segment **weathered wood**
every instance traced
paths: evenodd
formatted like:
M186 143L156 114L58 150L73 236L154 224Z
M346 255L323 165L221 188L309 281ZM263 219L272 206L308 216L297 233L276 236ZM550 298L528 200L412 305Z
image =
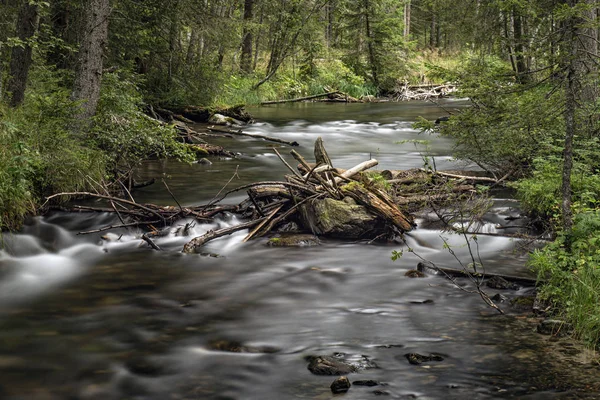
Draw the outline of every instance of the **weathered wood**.
M357 183L352 183L342 186L340 189L344 195L347 195L353 198L356 202L365 206L374 213L382 217L404 232L409 231L413 229L413 222L411 218L407 216L395 205L391 199L382 197L381 193L375 193L366 189L365 187Z
M463 175L449 173L438 171L433 171L422 169L419 170L436 175L452 178L472 181L475 182L481 182L498 183L498 180L493 178Z
M323 139L319 136L316 140L315 142L314 149L314 153L315 159L317 164L323 164L331 166L333 166L333 163L326 150L323 143Z
M346 180L356 175L361 172L371 168L378 165L378 160L372 159L361 163L347 170L338 176L334 178L334 185L338 185L342 183ZM317 191L324 189L322 185L316 187Z
M307 172L311 171L313 169L312 168L309 164L297 151L293 150L291 150L290 154L299 162L306 171Z
M212 240L220 237L229 235L238 231L254 227L264 221L266 217L250 221L234 226L221 229L216 231L212 230L209 231L203 235L195 238L185 244L183 249L183 253L190 254L197 252L203 245Z
M234 135L250 137L274 142L288 145L294 147L299 145L299 143L295 141L288 141L276 138L263 135L246 133L240 130L235 130L213 126L211 126L206 129L215 132L219 132Z
M268 222L272 220L278 212L282 209L285 204L281 204L274 210L259 224L243 239L243 242L246 242L250 240L256 236Z
M327 96L340 93L339 91L336 91L332 92L328 92L315 95L307 96L298 98L290 99L286 99L273 101L269 101L261 102L260 105L264 105L281 104L285 103L298 102L308 100L310 100L323 97L327 97Z
M266 198L271 197L288 197L290 196L289 192L284 185L275 185L273 186L257 186L249 189L248 191L252 193L252 196L256 199Z
M485 273L475 273L471 271L469 272L462 270L452 268L442 267L439 266L430 262L419 262L417 266L418 271L426 273L430 270L438 271L445 275L453 277L465 277L472 276L489 278L496 277L502 278L510 282L523 286L536 286L537 282L542 282L535 278L510 275L498 273L494 273L486 271Z

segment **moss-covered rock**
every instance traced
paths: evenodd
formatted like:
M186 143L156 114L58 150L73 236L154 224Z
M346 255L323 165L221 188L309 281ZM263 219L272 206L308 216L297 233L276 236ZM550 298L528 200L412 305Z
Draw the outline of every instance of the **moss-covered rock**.
M320 243L317 237L312 235L304 234L299 234L297 235L288 235L276 237L271 238L267 243L268 246L277 247L297 247L318 246Z
M319 235L324 235L339 238L352 239L373 238L389 232L389 228L383 219L377 216L370 214L364 206L358 205L350 198L348 197L343 200L337 200L329 198L314 200L304 204L301 208L301 214L300 223L305 230L314 232Z

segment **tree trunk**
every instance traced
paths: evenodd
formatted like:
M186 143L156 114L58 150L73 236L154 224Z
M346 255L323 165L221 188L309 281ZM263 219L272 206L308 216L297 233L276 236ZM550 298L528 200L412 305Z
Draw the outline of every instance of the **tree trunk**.
M240 68L242 72L247 73L252 73L252 57L253 37L252 30L250 26L253 16L253 10L254 0L245 0L244 5L244 13L243 17L244 23L243 38L242 47L242 51L240 63Z
M85 8L85 25L79 55L79 64L75 79L72 97L74 101L81 102L80 107L76 115L76 119L80 121L85 121L92 117L95 113L100 95L103 63L102 59L104 47L107 43L108 31L108 20L110 11L109 0L87 0Z
M525 50L523 34L523 22L521 13L514 6L513 11L513 25L515 44L515 52L517 75L517 82L524 84L529 82L529 78L525 53Z
M578 50L576 27L576 21L575 17L570 17L566 24L565 47L570 47L566 53L567 58L565 90L565 138L563 156L563 165L561 190L562 198L561 207L563 228L565 232L570 232L573 224L571 186L571 175L573 164L573 144L576 128L576 122L575 117L577 105L576 70L576 61Z
M380 86L379 85L377 58L375 52L373 44L374 40L371 28L370 13L370 7L369 0L364 0L365 24L367 40L367 44L369 59L373 82L376 87Z
M404 9L404 29L403 34L405 41L409 40L410 33L411 17L411 0L405 0Z
M590 123L595 117L594 106L598 97L597 76L597 45L595 39L597 35L596 28L590 27L589 23L596 16L595 0L568 0L567 4L573 8L583 4L588 4L589 8L582 10L580 15L571 16L565 23L565 37L564 42L566 59L564 68L566 72L565 93L565 140L563 156L562 197L561 209L563 216L563 229L567 232L571 231L573 225L571 185L571 175L573 166L574 136L590 136L592 132ZM592 110L585 109L591 105Z
M18 39L24 42L23 46L15 46L12 50L10 65L10 75L7 87L10 97L9 104L14 107L21 105L24 100L24 95L27 83L28 72L32 63L32 49L31 45L28 41L33 37L37 29L38 21L38 6L34 4L30 4L29 1L24 1L20 8L16 28L16 32Z

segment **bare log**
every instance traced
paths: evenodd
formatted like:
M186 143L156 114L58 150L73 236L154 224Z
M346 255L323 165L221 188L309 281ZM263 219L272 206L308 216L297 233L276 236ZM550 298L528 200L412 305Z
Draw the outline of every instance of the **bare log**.
M437 175L451 178L467 180L475 182L481 182L498 183L498 180L493 178L485 177L470 176L466 175L461 175L449 173L437 171L431 171L423 169L420 169L421 171L426 172L432 173L435 175Z
M260 139L288 145L294 147L299 145L299 143L295 141L288 141L284 140L263 135L246 133L240 130L235 130L213 126L211 126L206 129L214 132L218 132L225 133L233 135L244 136Z
M165 217L158 212L146 206L127 200L105 195L95 193L87 192L64 192L56 194L46 197L46 201L44 205L50 200L57 197L62 196L79 196L94 197L116 202L127 204L131 206L148 212L156 216L162 220L166 224Z
M315 159L317 164L325 164L333 167L333 163L326 150L323 143L323 139L319 136L316 140L315 142L314 149L314 153Z
M337 185L363 171L371 168L379 164L377 159L371 159L357 165L347 170L334 179L335 184ZM316 191L323 190L323 186L317 186Z
M190 254L195 253L201 247L208 242L212 240L220 237L229 235L238 231L250 228L259 224L264 221L266 217L250 221L234 226L225 228L215 231L211 230L201 236L195 238L185 244L183 249L183 253Z
M328 92L315 95L307 96L298 98L290 99L286 99L273 101L269 101L261 102L260 105L282 104L285 103L297 102L319 98L341 93L339 91L335 91L333 92Z
M360 184L355 184L351 183L340 188L343 194L350 196L360 204L362 204L374 213L389 221L403 232L411 231L413 227L413 221L408 217L396 206L392 203L391 199L386 199L368 190Z
M152 240L146 233L141 236L141 239L148 243L151 248L158 251L162 251L162 249L152 241Z

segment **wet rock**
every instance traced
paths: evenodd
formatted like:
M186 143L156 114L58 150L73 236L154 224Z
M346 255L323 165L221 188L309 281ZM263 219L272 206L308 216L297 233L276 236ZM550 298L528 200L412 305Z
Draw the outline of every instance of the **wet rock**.
M297 223L293 221L289 221L289 222L283 224L279 226L276 230L276 232L283 233L297 233L301 232L301 230Z
M385 344L383 345L379 345L375 347L379 348L383 348L387 349L392 348L402 348L405 346L401 344Z
M428 261L422 261L417 264L417 270L427 275L434 275L438 273L438 269L436 268L434 264Z
M565 322L565 321L553 319L546 319L540 323L537 327L537 332L541 334L554 336L559 337L565 336L569 335L572 331L572 325Z
M506 290L517 290L520 288L519 285L510 282L503 278L499 276L495 276L487 280L486 285L491 288L495 289Z
M370 214L364 206L357 204L349 197L344 200L337 200L329 198L315 200L305 203L300 207L301 213L301 220L300 222L304 230L314 232L315 234L347 239L355 239L372 238L389 233L389 228L383 219L377 216Z
M533 303L533 312L537 315L542 316L546 316L547 312L551 309L551 304L546 300L541 299L540 297L536 295L536 296Z
M404 274L406 277L413 278L425 278L426 276L426 274L420 271L416 270L409 270Z
M218 113L214 113L209 119L208 122L212 124L218 125L229 126L234 125L239 126L244 125L244 123L232 117L226 116Z
M369 387L378 386L380 383L378 381L372 380L358 380L351 383L356 386L365 386Z
M356 372L357 368L349 364L335 359L335 358L327 356L312 356L308 357L307 361L309 361L308 369L315 375L346 375L350 373Z
M523 312L530 311L533 309L533 305L535 298L532 296L520 296L513 298L510 303L514 310Z
M499 293L498 293L492 297L491 298L492 301L502 303L508 301L508 298L505 296Z
M424 300L417 300L409 302L412 304L433 304L434 302L434 300L430 299L426 299Z
M140 357L136 357L126 361L125 364L126 368L131 372L135 374L154 377L160 375L164 373L163 367L159 364L150 360L147 358Z
M435 354L423 355L416 353L409 353L404 355L406 357L410 364L416 365L420 365L421 363L426 362L437 361L435 362L443 361L444 359L441 355Z
M330 385L331 391L335 394L344 393L348 391L351 386L350 382L346 376L342 376L338 378Z
M209 166L213 164L211 161L206 158L201 158L198 160L198 164L206 165Z
M267 243L268 246L275 247L300 247L317 246L321 244L318 238L312 235L304 234L299 234L297 235L287 235L276 237L271 238Z
M275 353L279 351L279 349L271 347L266 347L246 346L241 343L236 341L224 340L215 340L208 343L207 348L211 350L239 353Z
M389 392L380 390L377 390L373 391L373 394L379 396L389 396L390 394Z

